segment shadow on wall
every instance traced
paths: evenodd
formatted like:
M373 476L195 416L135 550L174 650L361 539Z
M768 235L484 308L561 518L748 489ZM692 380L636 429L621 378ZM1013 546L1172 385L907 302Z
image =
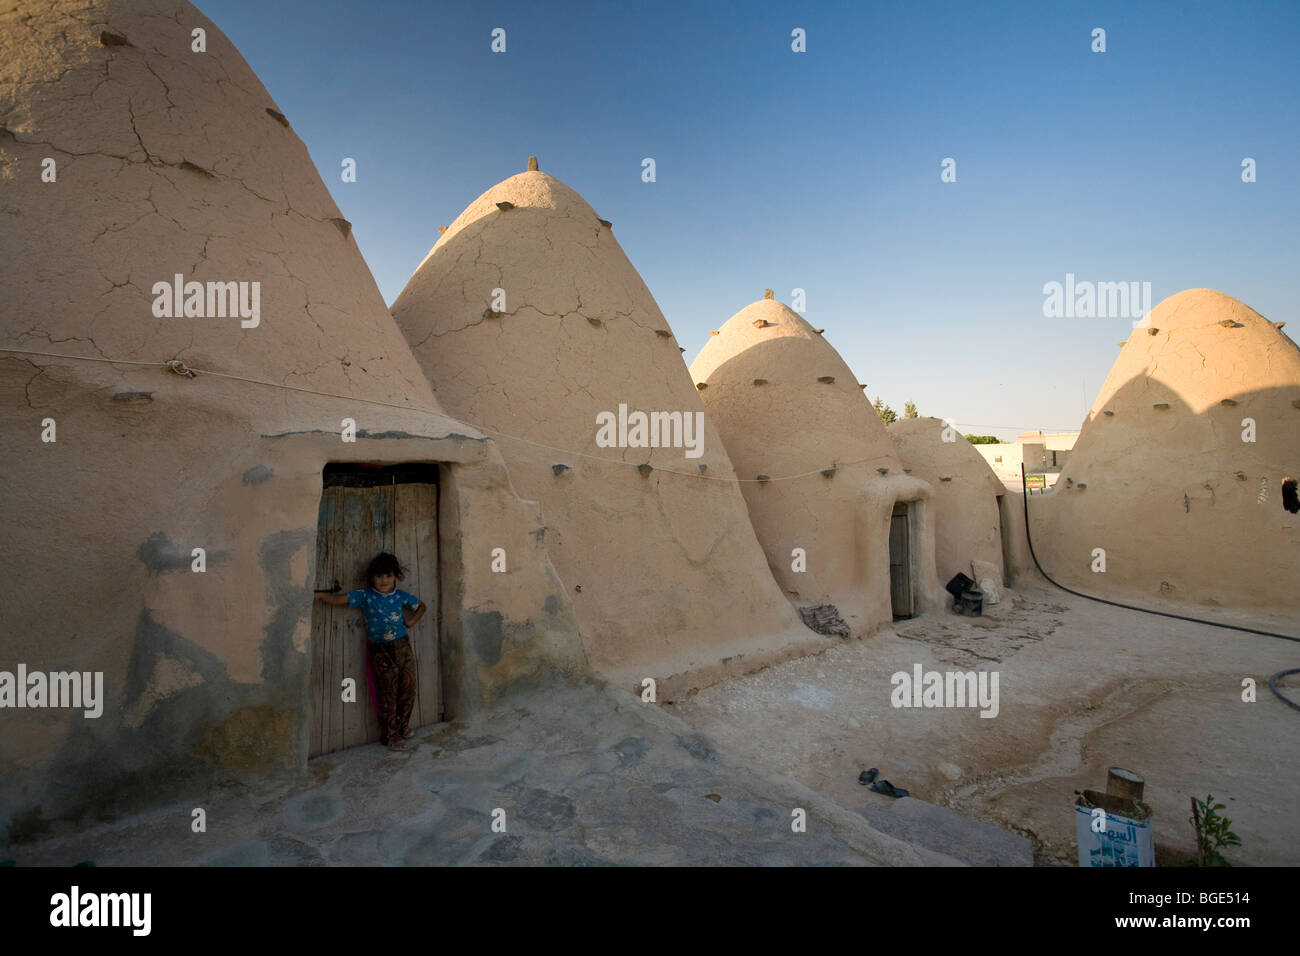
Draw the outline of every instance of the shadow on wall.
M1085 425L1072 457L1051 495L1033 497L1029 507L1034 547L1047 574L1086 593L1117 597L1158 597L1199 605L1270 609L1300 609L1300 517L1285 508L1283 482L1300 471L1300 385L1235 393L1197 413L1166 382L1141 377L1129 380Z

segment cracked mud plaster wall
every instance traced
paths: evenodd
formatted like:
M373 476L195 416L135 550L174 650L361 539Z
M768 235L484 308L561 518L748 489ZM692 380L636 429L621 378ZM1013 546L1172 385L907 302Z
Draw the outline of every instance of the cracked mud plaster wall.
M1004 487L985 460L959 432L951 443L942 440L946 425L938 418L924 417L915 419L900 419L885 429L904 467L910 469L912 476L928 482L933 490L930 501L935 532L935 561L938 580L946 582L959 572L971 575L972 560L988 561L1001 569L1003 563L1002 540L997 497L1004 492Z
M804 477L742 485L751 518L773 573L790 600L799 606L828 602L836 605L856 636L868 634L892 622L888 540L891 512L896 502L918 500L917 534L911 539L921 612L937 606L939 589L934 567L934 523L930 485L903 472L903 464L852 371L825 338L788 306L766 298L747 306L727 321L709 341L691 366L693 381L707 385L700 393L741 477L799 475ZM807 555L807 572L792 571L792 549L803 548ZM830 478L819 472L835 468Z
M484 443L485 453L491 453L491 467L443 467L441 475L439 528L444 602L442 638L443 681L449 717L463 718L510 692L530 685L551 669L570 674L586 672L588 664L571 602L546 550L544 514L536 502L522 500L515 494L496 446ZM491 549L502 548L507 556L506 572L492 571Z
M8 710L0 713L0 834L36 834L50 819L88 813L107 816L219 780L301 770L305 763L311 593L322 466L329 460L440 461L454 474L461 535L522 542L514 578L447 570L466 606L495 611L513 626L533 621L543 634L531 663L540 668L568 628L571 664L580 648L552 571L525 547L540 515L513 494L500 459L484 437L446 418L394 325L366 267L298 138L265 111L275 105L226 38L192 7L177 3L22 4L0 15L0 213L6 225L0 267L0 346L155 363L177 358L202 372L192 379L159 368L0 353L0 452L5 468L1 667L105 672L105 710L95 721L65 710ZM154 318L151 285L178 272L188 279L261 282L261 324L244 329L237 318ZM222 378L210 370L351 397L328 398ZM190 29L206 28L208 53L190 53ZM357 421L357 444L338 439L343 417ZM41 159L57 159L57 182L41 182ZM193 547L207 549L207 572L190 571ZM470 690L500 689L495 666ZM45 418L56 422L57 442L40 441ZM455 666L475 669L480 657L471 650ZM106 30L130 45L101 45ZM527 672L527 662L511 660L511 674Z
M1032 541L1047 574L1088 593L1121 598L1161 597L1194 605L1293 610L1300 608L1295 562L1300 551L1300 518L1281 507L1281 480L1300 471L1300 348L1268 320L1235 299L1211 290L1193 289L1163 300L1130 336L1103 387L1053 493L1029 501ZM1093 548L1105 549L1106 573L1091 572ZM1242 442L1243 418L1256 420L1256 443Z
M702 457L686 458L684 448L603 448L595 445L597 413L628 411L703 412L671 329L611 231L576 192L542 171L517 174L485 192L447 229L393 306L394 317L449 412L486 428L499 445L517 491L543 504L546 546L574 604L590 662L599 672L631 688L647 676L705 682L722 667L748 667L818 637L804 627L774 585L735 483L697 478L701 463L711 478L731 478L731 464L712 423L705 423ZM503 314L486 316L498 287L506 292ZM557 452L500 436L500 432L567 451ZM634 466L645 463L654 469L644 478Z

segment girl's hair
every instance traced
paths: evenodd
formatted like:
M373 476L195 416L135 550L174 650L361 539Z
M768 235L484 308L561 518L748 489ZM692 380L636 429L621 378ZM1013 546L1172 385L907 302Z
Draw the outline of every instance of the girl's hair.
M370 563L367 570L367 584L372 583L375 577L380 574L393 574L398 581L404 577L404 570L395 555L387 552L381 552Z

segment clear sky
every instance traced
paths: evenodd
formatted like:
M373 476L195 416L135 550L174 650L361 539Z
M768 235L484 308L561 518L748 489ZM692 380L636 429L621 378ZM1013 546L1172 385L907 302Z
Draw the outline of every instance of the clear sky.
M198 5L236 44L304 140L390 305L445 226L488 187L524 169L530 153L613 223L615 234L693 360L711 331L770 287L783 302L804 288L807 319L825 332L873 397L959 422L964 431L1012 437L1024 429L1077 430L1132 326L1132 318L1044 318L1044 283L1150 281L1153 303L1189 287L1217 288L1294 331L1300 290L1300 2L1094 3L457 2L198 0ZM342 158L357 160L357 183L341 182ZM506 53L491 52L491 31L506 30ZM943 159L956 160L956 182L940 182ZM794 28L806 30L807 53L791 51ZM1256 160L1256 183L1241 182L1245 157ZM645 156L657 164L657 182L641 181ZM1105 29L1106 53L1091 52L1097 27Z

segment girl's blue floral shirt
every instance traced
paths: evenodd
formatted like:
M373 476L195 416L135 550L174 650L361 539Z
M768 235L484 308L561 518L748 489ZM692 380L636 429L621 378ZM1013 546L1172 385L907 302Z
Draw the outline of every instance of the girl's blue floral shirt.
M372 588L348 591L347 597L349 606L362 608L370 643L392 642L406 636L408 632L402 613L403 607L410 606L413 610L421 603L418 597L399 588L390 594L382 594Z

